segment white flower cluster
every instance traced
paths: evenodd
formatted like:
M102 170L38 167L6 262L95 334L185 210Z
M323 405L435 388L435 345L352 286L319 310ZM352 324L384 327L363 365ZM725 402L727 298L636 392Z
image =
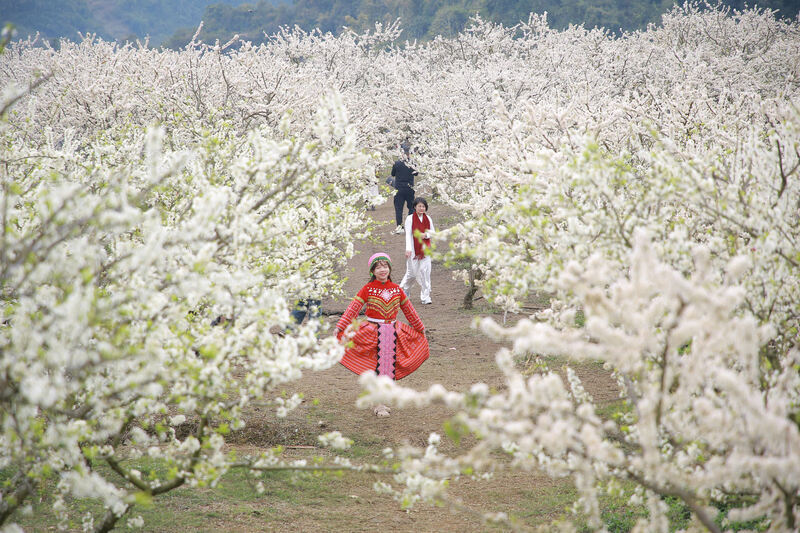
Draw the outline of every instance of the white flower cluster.
M798 405L800 350L792 349L781 358L779 368L763 369L763 347L775 333L771 325L760 325L750 313L740 310L745 292L737 285L717 284L713 271L702 268L707 255L698 251L699 266L690 277L660 261L647 233L637 230L629 260L630 270L624 274L602 266L603 260L596 256L584 266L570 265L558 281L585 305L586 327L564 328L524 319L511 328L503 328L488 319L481 324L488 333L512 340L516 351L562 356L579 360L606 360L624 379L626 401L631 410L628 419L602 421L574 375L570 377L571 395L558 375L550 372L526 377L519 372L509 349L498 353L498 363L506 376L508 391L491 395L459 394L433 389L426 392L410 391L371 376L361 378L367 393L362 402L393 400L401 405L425 405L444 400L460 412L454 421L480 439L468 452L451 459L423 456L403 466L403 470L435 480L445 479L468 467L489 470L503 465L493 454L500 448L512 456L512 465L525 468L538 466L556 477L571 475L581 496L576 506L599 528L598 488L615 479L631 480L651 494L679 496L707 528L716 527L706 505L734 490L757 498L751 506L735 509L736 520L768 519L785 531L797 511L786 497L800 489L800 432L794 418ZM649 529L668 522L660 505L650 508Z
M353 440L348 438L343 437L339 431L335 431L324 434L318 436L318 439L323 446L329 447L342 450L347 449L353 444Z
M464 214L464 221L434 239L448 248L440 257L469 265L462 278L478 285L488 300L509 312L529 310L532 297L549 296L550 308L507 329L488 320L480 323L485 334L513 342L513 350L497 354L509 387L504 393L474 397L438 390L419 393L365 379L368 397L360 399L419 406L442 400L461 411L454 421L481 440L459 459L464 465L498 467L490 452L505 449L516 466L539 465L554 476L571 475L581 496L575 507L599 528L598 491L612 479L629 479L639 486L650 514L639 526L644 532L667 528L661 496L679 497L702 526L717 532L712 502L730 510L727 519L755 520L774 531L795 530L800 523L798 455L800 259L800 86L798 21L778 20L768 11L740 11L686 4L665 16L661 25L617 39L600 30L551 30L540 16L511 29L476 20L471 31L431 48L421 47L410 71L426 72L414 125L425 148L419 156L437 193ZM521 375L514 367L514 358L547 355L603 362L618 378L625 403L613 420L602 420L580 383L567 371L569 392L556 374ZM438 54L450 56L452 68L431 68ZM433 461L430 476L439 480L439 461Z
M0 493L1 526L10 526L41 479L54 474L61 479L56 509L63 523L73 519L91 527L110 527L134 505L136 492L155 496L183 484L211 486L236 462L224 451L224 435L244 427L247 408L254 402L272 405L280 416L299 405L301 397L275 398L276 386L299 378L304 370L330 368L343 354L335 339L320 339L319 320L286 333L295 301L340 292L343 281L336 273L353 253L352 239L366 234L365 202L372 199L363 184L375 179L375 158L348 117L340 90L309 82L316 72L295 72L290 83L319 91L311 98L278 96L268 111L255 103L265 95L252 92L270 76L276 96L295 92L281 85L277 56L296 46L321 46L308 36L285 34L286 42L267 52L244 48L236 60L209 46L181 52L159 52L99 42L66 43L59 51L17 42L5 50L0 153L2 162L0 280L0 469L15 475ZM70 518L67 497L101 498L107 515ZM131 462L145 455L165 462L165 476L142 475ZM104 462L128 483L116 488L97 471L85 469L86 460ZM352 36L331 42L328 46L370 48ZM37 71L49 76L30 91L17 81L35 78ZM212 78L236 84L221 91ZM340 447L345 438L330 441Z

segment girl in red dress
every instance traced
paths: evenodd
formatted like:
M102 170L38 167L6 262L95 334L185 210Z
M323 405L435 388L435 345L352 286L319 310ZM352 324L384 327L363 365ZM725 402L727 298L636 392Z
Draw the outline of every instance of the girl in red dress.
M416 370L429 356L428 342L424 332L424 326L409 299L401 288L391 281L391 259L387 253L375 253L369 260L370 282L365 284L349 305L336 325L337 337L341 340L346 331L351 340L341 361L342 365L358 375L370 371L387 376L394 380L401 379ZM389 416L390 408L379 404L374 411L377 416ZM365 304L366 321L354 321ZM403 312L410 325L397 321L398 310Z

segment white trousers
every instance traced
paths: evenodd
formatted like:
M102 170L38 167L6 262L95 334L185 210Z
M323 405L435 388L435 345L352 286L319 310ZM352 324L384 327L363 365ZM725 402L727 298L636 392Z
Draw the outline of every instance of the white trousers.
M429 256L422 259L414 259L413 257L407 259L407 270L402 280L399 285L407 295L414 280L421 286L421 292L420 296L422 303L430 303L431 284L430 280L431 268L431 260Z

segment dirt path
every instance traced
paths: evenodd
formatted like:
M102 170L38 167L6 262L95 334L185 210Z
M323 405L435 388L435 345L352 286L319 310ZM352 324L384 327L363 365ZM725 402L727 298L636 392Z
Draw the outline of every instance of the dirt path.
M318 433L336 430L355 441L353 453L356 460L378 460L382 449L407 444L424 447L431 432L443 433L443 423L454 414L440 405L424 409L394 409L390 417L379 419L369 410L356 409L354 403L361 392L355 375L340 365L321 372L309 372L287 389L286 393L303 392L304 403L284 420L276 420L266 412L261 422L257 414L239 437L241 445L257 448L280 444L299 447L288 451L301 457L309 451L300 447L315 446ZM434 263L432 271L432 305L421 305L418 285L411 287L410 298L427 329L431 356L416 372L402 380L403 385L422 391L437 382L451 390L464 391L477 382L483 382L496 389L505 386L493 359L500 346L471 328L473 318L492 314L488 309L469 311L459 309L466 289L442 264ZM347 474L329 485L331 500L312 507L279 506L273 501L269 525L241 524L242 531L373 531L378 528L394 531L485 531L488 527L472 514L453 514L443 509L422 505L407 513L401 511L397 502L372 490L375 477ZM452 484L452 492L478 511L507 511L536 524L561 515L566 504L560 494L572 494L571 483L553 481L538 472L503 472L489 482L460 480ZM398 283L405 272L404 236L390 233L395 226L391 199L370 213L380 225L376 233L379 242L355 242L357 253L347 266L346 298L322 301L325 313L342 312L367 279L365 262L372 253L386 250L394 260L393 280ZM600 403L616 399L616 387L606 372L596 364L577 368L588 392ZM429 211L437 230L455 222L454 211L431 202ZM332 327L340 316L329 313L326 317ZM445 440L444 450L453 449L455 445Z
M410 291L411 301L425 325L430 347L430 358L415 372L401 381L403 385L419 390L425 389L436 382L450 389L463 390L478 380L496 387L501 386L500 374L494 364L494 356L499 347L471 328L472 319L479 314L458 309L466 289L463 283L453 279L452 272L434 262L431 278L433 304L421 305L419 286L415 284ZM364 437L381 441L388 447L407 442L414 445L424 445L431 431L442 431L442 423L453 414L442 408L430 408L421 413L414 410L393 410L392 416L387 419L378 419L370 411L355 409L354 403L360 393L357 376L340 365L329 370L307 374L296 384L299 390L313 391L313 395L324 405L341 407L331 425L342 431L351 429ZM391 233L395 226L393 205L390 200L371 212L375 220L381 224L376 233L381 242L360 242L355 245L357 253L347 266L345 290L346 297L338 300L323 301L323 309L330 311L343 311L353 297L368 279L366 262L370 255L378 251L387 251L393 259L393 279L397 284L405 274L404 236ZM438 228L454 218L452 212L432 203L430 214ZM340 316L332 314L329 318L332 327ZM405 320L401 312L398 318Z

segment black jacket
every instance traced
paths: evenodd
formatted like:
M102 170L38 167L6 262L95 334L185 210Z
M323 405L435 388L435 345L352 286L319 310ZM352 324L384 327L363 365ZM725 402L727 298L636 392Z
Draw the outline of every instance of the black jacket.
M414 188L414 177L419 173L414 169L407 165L405 161L401 160L397 160L394 164L391 171L391 175L395 177L396 181L395 185L397 189L406 188Z

